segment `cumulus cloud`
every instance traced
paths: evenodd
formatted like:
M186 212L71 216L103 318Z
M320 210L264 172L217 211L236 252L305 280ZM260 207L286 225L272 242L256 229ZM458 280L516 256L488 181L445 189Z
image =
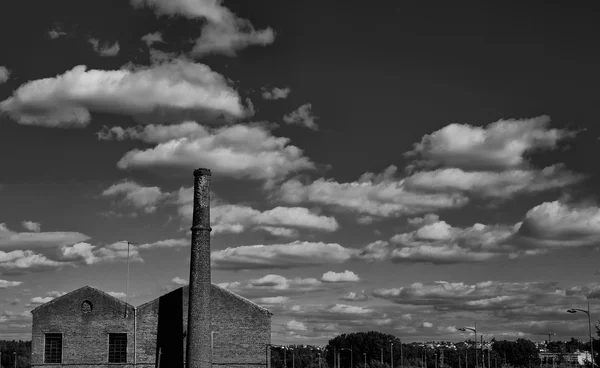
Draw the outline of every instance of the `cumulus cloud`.
M347 282L356 282L360 281L360 277L353 272L348 270L343 271L345 272L337 272L329 271L323 274L321 281L326 282L334 283Z
M146 243L138 245L137 248L142 249L170 248L176 248L187 247L191 244L189 239L166 239L150 243Z
M548 248L596 245L600 240L600 208L592 205L572 205L559 201L543 203L529 210L519 228L518 233L526 247L543 247Z
M247 297L256 298L265 298L271 295L275 295L279 297L286 295L300 294L308 292L323 290L324 286L322 282L315 278L287 278L283 276L275 274L269 274L257 279L250 279L246 281L238 282L233 282L218 284L223 287Z
M103 112L136 116L151 116L167 120L169 114L200 114L207 117L215 117L221 115L240 117L244 116L245 112L237 92L227 85L225 78L205 65L181 59L176 59L146 67L126 66L119 70L87 70L86 66L81 65L53 78L47 78L28 82L22 85L14 92L12 97L0 102L0 111L6 113L21 124L36 125L51 127L84 127L91 121L90 112Z
M39 224L31 222L24 222L22 226L27 226L31 227L30 232L16 232L9 229L4 223L0 223L0 248L14 248L39 247L58 247L63 245L70 244L89 239L87 235L76 232L40 232Z
M47 35L52 39L56 39L62 36L66 36L67 34L67 33L61 30L60 27L55 27L47 32Z
M290 93L291 93L291 89L288 87L283 88L275 87L271 90L269 90L263 89L262 93L262 97L267 100L274 100L283 99L287 98Z
M314 121L319 118L315 116L311 112L312 106L310 103L308 103L301 106L296 110L284 116L283 119L287 124L301 125L314 130L318 130L318 126Z
M41 224L36 222L28 221L23 221L22 224L23 227L29 231L39 233L41 230Z
M274 41L275 34L271 28L256 31L250 21L238 17L227 8L222 5L222 0L201 0L197 1L181 0L131 0L133 7L151 7L157 15L178 15L193 19L199 18L205 20L201 35L196 41L192 53L197 56L202 56L208 54L223 54L231 56L235 55L236 51L251 45L268 45Z
M82 242L69 246L65 246L61 248L60 252L63 259L71 261L80 261L88 265L90 265L105 262L126 261L128 256L131 262L143 262L143 259L139 255L138 250L134 247L128 247L127 243L119 242L103 246L95 246L91 244Z
M228 269L232 270L251 269L283 269L315 265L338 263L342 263L350 259L356 250L346 248L335 243L309 242L296 241L286 244L258 245L243 246L227 248L220 251L213 252L211 256L214 269Z
M366 173L361 176L358 181L342 183L333 180L319 179L309 184L304 184L298 180L294 179L289 180L281 185L277 194L280 199L288 203L296 203L309 202L333 206L338 208L369 215L385 217L396 217L402 215L424 213L441 209L458 208L464 206L469 200L460 193L426 193L414 191L406 187L404 180L395 178L397 167L391 166L380 174Z
M238 233L243 231L249 227L256 226L276 234L278 227L296 227L331 232L336 231L339 226L335 218L326 216L321 216L314 213L305 208L299 207L278 207L268 210L262 212L247 206L237 205L217 205L211 209L211 222L214 223L213 230L215 233L228 232Z
M573 135L573 133L562 129L549 129L550 118L546 115L528 119L513 119L499 120L484 127L479 127L463 124L451 124L431 134L425 135L420 142L414 145L414 149L406 154L418 158L414 165L429 167L433 166L452 167L468 170L501 170L524 167L527 163L526 154L535 150L555 148L559 140Z
M119 183L118 183L111 186L102 192L102 196L111 197L123 196L122 200L123 200L137 208L143 209L147 213L151 213L155 212L157 203L161 200L165 198L165 194L162 193L160 188L156 187L144 187L132 181L124 181Z
M580 182L584 177L566 170L563 165L552 165L541 170L513 169L499 172L489 171L477 171L469 172L456 168L447 168L415 173L407 178L405 183L408 188L436 192L459 192L484 197L509 198L518 193L532 193L561 188Z
M118 55L120 48L118 41L111 45L107 42L101 45L99 39L92 38L87 41L93 46L94 51L99 55L105 57L112 57Z
M236 125L211 129L189 122L170 126L149 126L125 129L115 128L99 133L101 139L139 139L149 143L158 143L155 147L143 150L135 149L125 154L118 163L118 167L123 169L132 168L171 167L189 169L200 167L210 167L213 173L238 178L277 180L291 173L314 168L314 163L304 155L301 149L289 144L290 138L273 136L263 125Z
M30 250L16 250L8 252L0 251L0 273L7 273L16 274L31 271L36 271L59 268L65 265L65 263L52 260L41 254L36 253Z
M0 289L4 289L18 286L22 284L22 282L18 281L12 281L4 280L0 279Z
M290 320L286 325L286 326L288 330L297 331L305 331L308 329L307 328L304 323L294 320Z
M9 78L11 73L10 72L6 67L2 66L0 66L0 84L2 84L6 82Z
M289 302L290 298L289 297L281 296L276 296L274 297L268 297L258 298L254 300L259 304L264 305L269 305L284 304Z
M585 301L588 295L599 289L600 285L594 284L583 287L561 287L557 282L511 282L485 281L472 284L461 282L437 281L430 283L414 283L408 286L376 289L372 294L376 297L389 300L400 305L424 307L428 306L432 307L437 311L482 311L491 313L500 318L529 320L533 317L542 320L563 320L566 316L565 311L574 303L581 303Z
M341 297L340 299L342 300L349 301L365 301L369 299L369 297L365 290L360 291L362 292L349 292Z
M153 32L155 33L150 33L145 35L141 37L141 40L145 42L148 47L150 47L155 43L164 43L163 37L161 32Z

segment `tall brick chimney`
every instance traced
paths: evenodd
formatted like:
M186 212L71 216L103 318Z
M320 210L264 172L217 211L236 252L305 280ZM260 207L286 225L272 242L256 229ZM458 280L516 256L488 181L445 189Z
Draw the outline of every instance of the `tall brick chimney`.
M194 187L192 232L191 245L191 258L189 284L189 295L186 361L187 368L212 368L210 299L211 283L210 240L210 186L211 170L203 168L194 170Z

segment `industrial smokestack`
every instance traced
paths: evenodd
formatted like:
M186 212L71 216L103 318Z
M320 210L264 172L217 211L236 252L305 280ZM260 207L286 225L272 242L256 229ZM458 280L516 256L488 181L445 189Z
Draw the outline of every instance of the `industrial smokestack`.
M191 256L189 288L188 322L187 335L186 362L187 368L212 368L210 299L211 283L210 240L210 184L211 170L203 168L194 170L194 188L192 232L191 245Z

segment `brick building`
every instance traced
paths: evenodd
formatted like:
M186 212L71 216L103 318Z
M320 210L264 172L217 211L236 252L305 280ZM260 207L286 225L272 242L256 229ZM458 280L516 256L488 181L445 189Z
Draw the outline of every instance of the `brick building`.
M267 356L271 332L271 313L253 302L211 283L210 246L210 170L201 168L194 171L194 188L190 272L190 284L169 293L136 308L97 289L86 286L57 298L33 310L32 343L32 367L46 366L80 368L119 366L148 368L158 366L165 368L199 368L224 367L245 368L270 365Z
M147 368L157 366L160 352L160 368L184 367L188 310L188 286L182 287L138 307L134 307L95 288L85 286L33 309L32 346L32 368L50 365L57 367L107 367L116 365ZM210 292L211 312L211 330L212 362L215 366L240 368L266 365L266 346L270 343L271 327L271 313L266 309L246 299L213 284Z

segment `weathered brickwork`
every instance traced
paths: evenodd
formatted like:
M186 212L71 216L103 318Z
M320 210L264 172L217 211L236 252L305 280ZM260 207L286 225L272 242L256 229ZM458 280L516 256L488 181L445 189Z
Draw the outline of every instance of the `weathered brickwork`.
M127 333L127 364L120 364L121 367L133 367L133 363L134 325L134 308L130 305L96 289L86 286L65 295L41 306L32 311L33 322L32 331L32 367L44 366L44 339L45 333L62 333L62 364L51 364L55 367L87 368L89 367L102 368L116 365L108 363L108 347L109 333ZM92 311L86 314L82 309L82 304L85 300L91 302Z
M265 309L218 286L212 284L211 293L211 320L212 342L212 358L214 367L235 368L248 368L266 364L266 346L270 344L271 328L271 313ZM185 354L186 343L184 333L187 327L188 287L186 286L143 305L138 308L138 345L137 358L138 364L146 368L154 367L158 352L158 348L161 347L161 367L181 367ZM163 338L164 333L169 335L172 339ZM177 321L176 313L183 317ZM166 326L181 326L176 328Z
M155 368L158 362L159 348L161 353L160 368L184 368L189 291L187 285L135 308L99 290L86 286L60 297L33 310L32 345L32 367L50 366L44 363L44 333L63 333L62 364L50 364L55 367L91 368L119 367L134 368L134 343L136 348L136 367ZM212 285L210 295L212 343L212 359L214 368L255 368L266 363L266 348L271 336L271 313L265 309L216 285ZM127 364L108 363L108 333L127 333ZM83 301L90 301L93 308L90 313L84 313L82 307ZM135 329L136 337L134 342L134 313L136 317Z

